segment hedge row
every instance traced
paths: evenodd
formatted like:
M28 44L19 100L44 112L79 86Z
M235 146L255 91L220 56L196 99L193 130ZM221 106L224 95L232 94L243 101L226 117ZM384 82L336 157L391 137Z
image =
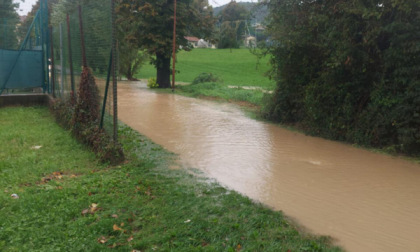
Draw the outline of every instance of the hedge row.
M299 124L312 134L369 146L380 147L411 154L420 155L420 9L418 0L385 0L381 1L361 0L338 1L286 0L271 0L266 2L270 12L268 29L273 41L265 48L272 56L272 76L277 82L277 89L265 112L269 119L286 123Z

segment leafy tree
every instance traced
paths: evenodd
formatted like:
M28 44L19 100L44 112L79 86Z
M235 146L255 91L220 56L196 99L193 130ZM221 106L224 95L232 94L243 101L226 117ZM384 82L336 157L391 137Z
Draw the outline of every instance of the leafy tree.
M38 0L32 7L31 11L29 11L25 19L18 28L17 31L19 41L23 41L26 36L29 29L31 25L40 6L40 1ZM47 1L48 7L48 12L50 18L53 11L53 6L61 0L49 0Z
M1 32L0 41L0 48L11 49L17 49L18 43L16 32L16 27L20 21L19 16L16 11L19 7L19 3L13 3L13 0L0 0L0 34Z
M119 72L123 75L129 80L135 80L134 75L146 61L149 57L146 51L141 49L136 35L138 27L137 27L136 23L130 21L132 20L126 17L132 13L123 12L124 8L117 8L117 21L116 19L117 27L118 44L119 66Z
M246 28L246 23L249 22L250 16L250 11L241 5L232 0L222 11L219 16L220 28L220 37L219 41L218 48L239 48L239 41L242 37Z
M155 66L157 70L157 82L161 88L166 88L170 87L170 64L172 52L173 25L174 19L173 13L174 1L170 0L157 0L153 1L143 0L134 1L128 0L118 0L118 13L125 17L127 22L135 24L137 28L134 35L141 49L145 49L151 55L153 55L152 62ZM178 46L187 46L186 36L194 35L205 38L210 38L214 21L212 15L212 9L208 4L208 0L177 0L177 34L176 41Z
M420 8L418 0L394 0L372 1L355 0L345 1L323 1L271 0L265 2L270 11L268 29L272 40L267 50L272 56L272 76L277 82L277 89L266 112L269 118L286 123L297 123L304 126L311 133L331 138L381 147L387 146L398 151L420 153L420 56Z

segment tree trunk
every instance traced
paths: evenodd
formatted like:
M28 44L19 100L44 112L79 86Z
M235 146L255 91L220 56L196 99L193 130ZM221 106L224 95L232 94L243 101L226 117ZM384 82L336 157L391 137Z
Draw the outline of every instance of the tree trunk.
M126 75L127 80L131 81L133 78L133 76L131 66L128 66L125 72L125 77Z
M159 88L169 88L171 87L170 78L170 74L171 72L170 67L170 63L171 57L165 54L157 53L156 54L156 61L157 75L157 79L156 79L159 86Z

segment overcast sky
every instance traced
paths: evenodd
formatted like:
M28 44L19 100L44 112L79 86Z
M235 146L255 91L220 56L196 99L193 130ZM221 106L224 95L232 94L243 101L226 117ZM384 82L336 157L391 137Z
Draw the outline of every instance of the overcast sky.
M23 2L22 4L21 0L14 0L14 2L20 2L20 7L18 13L21 15L25 15L32 9L32 5L34 5L35 4L37 0L25 0L24 4ZM228 3L232 0L209 0L209 4L215 7L223 5ZM235 0L238 2L257 2L257 0Z

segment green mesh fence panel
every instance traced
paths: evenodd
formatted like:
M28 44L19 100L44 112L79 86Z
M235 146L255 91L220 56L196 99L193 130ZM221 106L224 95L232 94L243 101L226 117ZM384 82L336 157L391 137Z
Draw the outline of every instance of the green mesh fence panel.
M103 126L112 136L114 127L113 116L113 85L110 80L108 92L106 92L106 81L109 68L110 56L112 45L112 0L90 0L81 5L81 17L83 25L85 47L86 53L87 66L92 69L98 87L102 97L101 106L105 109ZM78 7L72 9L68 9L69 22L67 24L67 16L63 14L59 19L55 18L52 31L54 63L54 95L63 99L70 99L72 92L72 78L74 81L74 94L77 95L82 68L82 57L81 36L79 12Z
M48 15L47 0L40 0L40 7L35 17L33 22L24 38L18 38L17 32L20 22L17 14L7 18L0 18L0 94L9 89L15 90L39 87L48 88L48 78L47 67L49 58L48 49Z
M27 88L40 87L42 86L44 75L43 77L42 56L42 51L21 51L21 52L13 50L0 50L0 83L6 84L3 86L7 89L12 89ZM16 63L14 68L12 69L14 61L17 59ZM7 84L6 82L7 77L8 79Z

